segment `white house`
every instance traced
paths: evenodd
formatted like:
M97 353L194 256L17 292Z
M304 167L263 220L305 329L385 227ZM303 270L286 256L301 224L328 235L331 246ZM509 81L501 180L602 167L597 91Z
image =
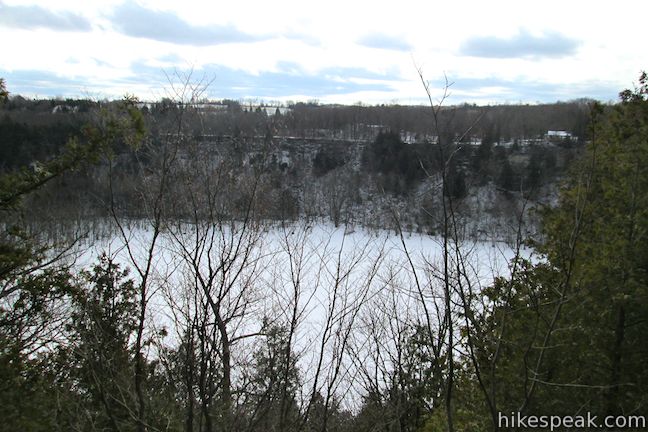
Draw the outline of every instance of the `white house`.
M555 131L549 130L545 136L548 140L557 140L572 139L572 136L573 137L571 133L566 131Z

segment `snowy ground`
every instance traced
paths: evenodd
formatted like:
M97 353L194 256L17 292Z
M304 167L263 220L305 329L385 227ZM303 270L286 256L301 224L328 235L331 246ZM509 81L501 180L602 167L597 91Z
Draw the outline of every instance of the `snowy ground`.
M370 339L379 331L389 338L388 331L394 322L405 325L421 319L423 302L432 310L439 297L443 264L443 243L441 238L407 233L400 237L393 232L335 227L324 223L312 225L301 222L286 226L275 226L243 231L240 226L223 228L182 224L165 229L154 248L148 311L148 326L150 336L163 327L168 330L168 336L158 342L168 346L176 345L191 318L201 313L196 305L196 298L204 302L206 293L219 298L223 314L228 317L228 329L232 338L239 338L234 351L234 365L245 365L263 342L260 337L244 337L259 331L264 320L288 328L295 314L294 350L298 357L305 389L310 387L319 371L319 385L334 382L336 394L357 400L358 389L352 385L354 362L345 352L344 344L353 345L356 356L371 357L372 344ZM478 291L496 276L506 275L514 250L503 242L465 242L449 249L452 268L459 252L473 290ZM102 251L132 269L145 267L153 232L140 221L137 226L79 250L78 267L88 267ZM208 278L210 266L215 279L206 292L196 280ZM225 260L231 264L229 271L217 269ZM342 366L340 375L331 374L339 360ZM134 269L130 275L138 282L138 272ZM213 315L207 311L206 320L213 320Z

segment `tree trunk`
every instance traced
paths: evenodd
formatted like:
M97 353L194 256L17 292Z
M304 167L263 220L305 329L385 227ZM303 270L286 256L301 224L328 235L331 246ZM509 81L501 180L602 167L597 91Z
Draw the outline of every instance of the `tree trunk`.
M625 334L625 310L622 304L618 309L616 316L615 336L614 343L612 350L612 363L610 380L609 384L610 386L607 397L607 416L619 415L619 389L621 374L621 365L623 354L623 345Z
M221 383L222 401L221 407L222 411L223 429L226 430L231 430L232 426L231 421L231 349L230 342L227 331L226 325L221 316L216 312L216 322L220 335L221 339L223 375Z

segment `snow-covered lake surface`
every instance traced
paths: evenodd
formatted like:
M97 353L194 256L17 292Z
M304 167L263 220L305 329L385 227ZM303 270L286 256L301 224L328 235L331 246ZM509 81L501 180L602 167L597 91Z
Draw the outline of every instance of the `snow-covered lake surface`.
M288 225L265 226L261 229L255 247L264 255L280 259L290 245L297 246L302 244L307 248L307 255L314 253L321 258L334 251L350 258L362 248L367 258L378 252L382 252L384 264L402 264L408 253L417 265L421 265L427 262L435 262L443 256L443 239L438 236L404 232L402 237L392 230L370 230L360 227L335 227L331 224L323 223L309 224L296 222ZM77 264L80 268L92 264L100 253L106 253L125 266L133 267L133 258L139 263L143 263L151 243L153 233L145 221L137 221L134 226L126 228L124 237L115 229L110 230L112 235L84 242L77 248ZM502 241L462 240L459 245L463 255L470 263L481 281L487 283L495 276L508 274L508 264L515 253L514 246ZM196 239L191 237L195 232L190 224L185 224L180 233L178 229L161 231L153 256L156 274L167 274L171 269L172 262L181 249L177 243L180 239L187 243ZM127 240L135 254L129 258L125 240ZM521 252L527 257L531 256L531 251L523 248ZM450 249L454 254L454 243L450 242ZM224 227L223 231L230 233L229 227Z
M277 325L284 329L293 328L292 342L306 389L319 373L319 386L332 381L336 386L336 392L345 395L355 391L351 381L359 358L369 362L377 341L384 337L384 348L389 347L394 324L405 327L423 322L425 311L437 311L442 299L444 268L444 248L442 238L404 232L402 236L393 232L298 222L289 225L255 227L178 224L165 228L157 239L151 254L151 272L148 291L147 325L150 336L163 327L168 333L158 341L166 346L176 346L186 333L189 323L201 320L215 322L213 304L217 304L219 312L226 321L230 339L234 341L233 366L248 364L253 353L263 345L263 325ZM448 249L448 265L450 277L462 272L463 288L477 294L497 276L509 274L509 263L516 253L513 247L501 242L465 241L458 245L451 242ZM133 227L109 237L96 240L80 249L76 263L79 268L89 267L101 253L107 253L123 266L131 268L131 277L140 282L138 270L146 269L154 232L141 221ZM338 361L342 363L341 374L332 374ZM523 253L527 258L531 252L523 249Z

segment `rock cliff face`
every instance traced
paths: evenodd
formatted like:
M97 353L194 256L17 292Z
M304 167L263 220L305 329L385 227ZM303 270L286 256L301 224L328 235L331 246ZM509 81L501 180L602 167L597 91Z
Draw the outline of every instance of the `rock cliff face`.
M481 144L453 144L444 150L453 154L445 170L447 188L443 190L442 167L439 161L439 146L426 142L405 144L395 135L393 143L379 145L377 140L344 140L328 138L264 137L249 138L231 137L201 140L199 158L211 158L242 175L254 169L261 170L265 217L273 219L327 219L336 224L356 224L372 228L394 228L397 222L406 230L438 234L442 224L442 198L451 199L463 236L479 239L505 239L516 235L520 223L524 235L532 235L538 225L537 208L553 203L559 181L569 164L578 155L578 148L559 147L545 141L515 142L485 147ZM188 161L197 157L195 152L184 152L183 157Z

